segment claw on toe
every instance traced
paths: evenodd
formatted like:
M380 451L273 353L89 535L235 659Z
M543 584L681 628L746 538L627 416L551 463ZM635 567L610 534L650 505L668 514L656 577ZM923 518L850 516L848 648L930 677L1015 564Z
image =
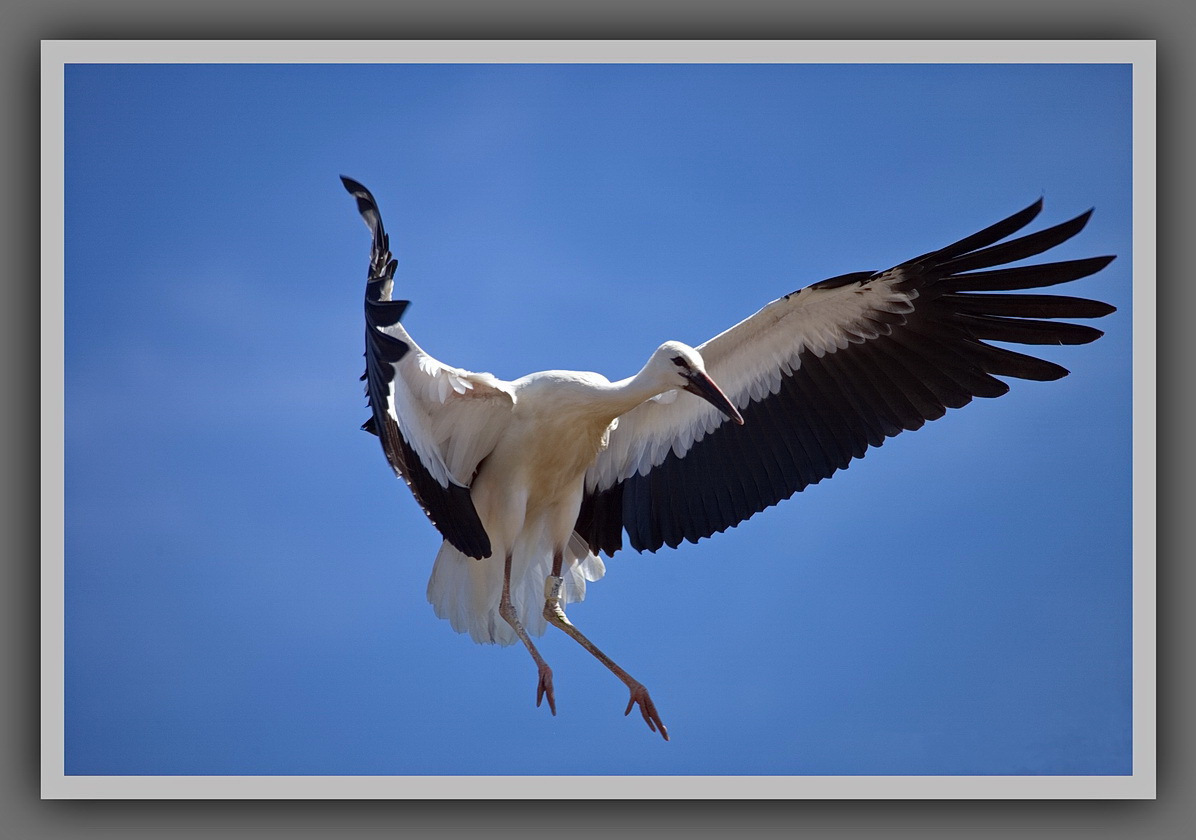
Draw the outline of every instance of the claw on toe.
M536 706L539 707L546 696L552 716L556 715L555 701L552 680L552 672L550 667L545 664L539 667L539 680L537 690Z
M631 693L629 702L625 712L625 716L629 715L635 705L639 703L641 714L652 732L659 731L665 742L669 740L667 729L658 714L646 688L641 685L629 689Z

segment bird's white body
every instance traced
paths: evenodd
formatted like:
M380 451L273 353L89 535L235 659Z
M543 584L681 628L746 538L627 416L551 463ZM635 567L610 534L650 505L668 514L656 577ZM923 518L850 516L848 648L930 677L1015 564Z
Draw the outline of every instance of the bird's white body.
M488 421L502 431L479 464L470 486L474 505L491 542L492 556L479 560L467 557L446 541L438 552L427 594L438 616L448 619L457 632L468 632L477 642L507 644L518 641L515 631L498 614L505 556L512 556L510 596L528 633L541 635L547 626L542 611L545 579L549 576L555 551L564 554L562 604L582 601L587 583L603 577L604 563L574 533L588 472L608 444L619 417L651 398L683 386L668 358L689 349L670 341L657 351L637 376L614 383L593 372L549 371L532 374L511 382L487 378L486 385L511 395L504 415L491 415Z
M399 322L407 303L391 298L394 266L376 202L363 185L344 179L374 237L366 300L366 380L373 415L364 427L378 435L389 460L444 537L427 590L437 614L481 643L524 643L539 668L539 689L555 712L550 669L529 639L551 623L583 645L626 684L649 726L668 738L647 691L568 622L563 607L584 597L586 585L605 574L599 551L609 556L623 547L623 534L639 552L709 537L826 478L903 430L914 430L977 397L997 397L1009 391L1002 377L1052 381L1068 373L1049 361L985 343L1082 344L1100 337L1100 330L1053 319L1102 317L1114 309L1098 301L1055 295L1003 294L1073 281L1101 270L1113 257L1010 266L1068 240L1083 228L1090 214L1011 240L1041 210L1041 201L971 236L881 272L859 272L829 278L776 300L695 349L675 341L662 343L637 375L614 383L595 373L547 371L507 382L445 365L423 352Z

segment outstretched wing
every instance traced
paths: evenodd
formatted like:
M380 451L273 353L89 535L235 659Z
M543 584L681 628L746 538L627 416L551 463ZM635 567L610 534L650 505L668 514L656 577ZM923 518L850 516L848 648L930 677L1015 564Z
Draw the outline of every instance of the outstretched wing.
M489 454L508 423L515 397L507 384L486 373L473 373L445 365L422 351L399 322L409 302L391 299L396 262L392 256L375 199L362 184L342 176L346 188L357 200L358 208L372 234L372 249L365 298L366 342L366 391L373 416L361 427L379 437L384 453L395 472L405 480L419 504L444 538L465 555L479 559L491 555L491 544L470 496L469 486L480 462Z
M1000 377L1052 381L1068 374L1060 365L985 343L1084 344L1103 334L1094 328L1046 319L1100 317L1115 310L1109 304L1080 298L1007 292L1060 284L1098 272L1113 256L1017 267L1000 267L1041 253L1069 239L1084 227L1092 211L1063 224L1002 243L1041 211L1041 199L1028 208L965 239L882 272L860 272L824 280L781 298L698 348L710 374L742 413L744 425L731 423L701 400L650 400L620 418L607 446L587 474L586 491L576 529L594 551L617 552L625 529L634 550L653 550L711 536L827 477L903 430L914 430L977 397L998 397L1009 390Z

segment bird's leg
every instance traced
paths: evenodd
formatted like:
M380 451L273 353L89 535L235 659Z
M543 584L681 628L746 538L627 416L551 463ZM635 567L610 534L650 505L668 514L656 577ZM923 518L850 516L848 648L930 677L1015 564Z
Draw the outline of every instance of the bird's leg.
M505 560L502 593L499 608L500 616L512 627L531 655L538 667L539 677L536 702L537 707L541 706L541 701L546 698L551 712L555 717L556 713L551 669L539 653L524 628L510 599L510 581L512 565L512 556L508 553Z
M669 740L667 729L658 714L646 688L606 655L572 624L565 614L559 599L562 577L563 555L559 552L554 555L552 574L546 579L544 615L549 622L569 635L603 664L629 688L631 696L624 715L628 715L637 703L640 707L640 711L651 731L659 731L665 741Z

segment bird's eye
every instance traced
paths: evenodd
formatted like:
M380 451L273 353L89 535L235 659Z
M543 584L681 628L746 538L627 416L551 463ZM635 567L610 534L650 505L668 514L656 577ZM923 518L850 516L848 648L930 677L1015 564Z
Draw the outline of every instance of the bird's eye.
M683 368L689 367L686 362L682 356L672 357L672 362L676 365Z

